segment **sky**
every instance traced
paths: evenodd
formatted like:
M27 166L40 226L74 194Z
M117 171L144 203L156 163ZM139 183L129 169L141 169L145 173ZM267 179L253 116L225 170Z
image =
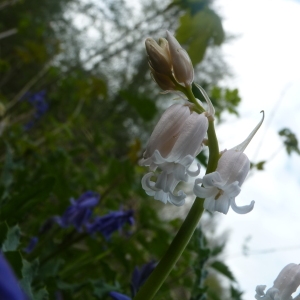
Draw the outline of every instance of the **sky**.
M244 300L254 299L256 285L265 285L270 288L281 269L289 263L300 263L300 156L293 154L289 157L284 149L278 131L283 128L290 128L300 140L300 1L284 0L215 0L216 10L221 14L225 31L238 37L223 47L225 58L232 69L234 76L226 80L223 85L239 89L242 100L239 110L240 118L229 116L224 124L217 129L221 149L230 148L242 142L261 119L260 111L264 109L266 117L264 123L259 131L245 151L250 160L256 162L267 160L265 171L252 174L244 183L240 194L236 199L237 205L245 205L255 200L254 210L246 215L239 215L230 210L227 215L219 214L218 232L229 230L230 235L226 251L226 261L236 277L241 289L245 291ZM242 247L248 237L252 237L247 243L250 255L246 256L242 254Z

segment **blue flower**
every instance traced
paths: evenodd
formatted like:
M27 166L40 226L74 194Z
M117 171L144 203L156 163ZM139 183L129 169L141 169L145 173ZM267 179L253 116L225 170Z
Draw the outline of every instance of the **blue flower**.
M111 235L114 231L120 230L125 224L126 223L133 225L134 223L133 210L124 211L120 210L121 211L115 211L101 217L96 217L93 222L87 225L87 229L90 234L94 234L95 232L99 232L103 234L106 239L109 239Z
M113 298L111 299L118 300L131 300L131 298L123 294L116 292L113 291L108 294Z
M132 297L134 297L140 288L144 283L150 275L155 268L156 266L156 262L152 261L150 261L150 262L143 265L140 268L136 267L134 269L131 280L131 289Z
M45 89L41 91L36 93L27 93L23 99L24 100L25 100L33 106L35 111L33 117L34 118L24 125L24 129L27 130L31 129L34 125L48 110L49 106L45 99L46 93Z
M152 272L156 266L156 262L152 261L150 262L145 264L139 268L137 267L134 269L131 280L131 291L132 297L136 297L135 296L140 288L144 283ZM131 300L131 298L126 295L116 292L113 291L108 294L115 300Z
M26 298L20 287L16 278L11 268L5 259L2 253L0 253L0 291L1 299L10 300L25 300Z
M80 232L83 226L86 226L92 214L92 209L99 203L100 195L96 193L91 191L87 191L80 196L78 200L70 199L71 204L64 213L61 217L54 217L54 219L60 226L64 228L68 227L72 225Z
M23 249L24 252L28 253L32 252L38 242L38 237L32 237L29 242L29 243L26 248Z

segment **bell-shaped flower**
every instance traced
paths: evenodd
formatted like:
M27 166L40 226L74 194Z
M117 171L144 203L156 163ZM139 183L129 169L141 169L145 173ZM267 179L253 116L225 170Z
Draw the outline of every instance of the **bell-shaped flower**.
M192 63L188 54L181 46L174 36L168 31L167 32L167 39L169 43L169 48L173 70L174 76L176 80L180 83L184 84L186 86L190 86L192 83L194 79L194 71Z
M232 149L224 152L219 160L217 168L215 172L205 175L202 179L198 179L195 181L194 192L199 198L205 198L204 208L212 212L217 211L226 214L231 206L234 211L241 214L250 212L254 206L254 202L253 200L249 206L238 207L235 202L235 197L239 194L241 190L240 188L244 181L250 169L250 161L244 153ZM198 183L202 183L203 187L198 185Z
M256 287L256 292L255 299L274 300L288 300L293 299L292 295L297 289L300 285L300 265L298 264L291 263L284 267L275 280L272 288L268 289L266 293L264 293L266 286L264 285L260 285Z
M198 197L205 199L204 204L204 208L211 212L217 211L226 214L231 206L236 213L245 214L251 211L254 206L254 200L248 205L240 207L236 205L235 198L241 191L241 187L250 169L250 162L247 156L243 152L263 122L264 115L262 119L244 142L232 149L227 151L225 150L218 162L216 171L208 174L203 177L203 179L195 179L194 192ZM202 183L202 186L197 184Z
M165 203L169 202L178 205L183 205L186 195L180 190L176 197L173 192L179 181L187 181L189 176L197 176L200 171L200 164L197 171L190 171L189 168L194 160L195 156L199 154L202 148L202 143L208 128L208 120L204 113L200 114L193 112L190 104L174 104L166 110L157 124L148 142L143 158L139 164L143 166L149 166L150 171L154 171L158 168L162 171L158 176L156 182L150 180L155 174L151 172L145 175L142 180L142 185L148 195L154 196L155 200L160 200Z

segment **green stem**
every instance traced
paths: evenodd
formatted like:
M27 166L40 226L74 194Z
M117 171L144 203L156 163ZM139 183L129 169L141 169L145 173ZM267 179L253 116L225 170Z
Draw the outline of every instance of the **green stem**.
M204 209L203 208L203 199L196 198L190 211L178 232L165 254L157 266L151 274L146 282L141 288L134 299L135 300L149 300L153 298L167 277L186 247L192 236L197 226Z
M185 94L190 101L194 104L195 104L195 105L199 111L199 113L201 113L205 112L204 108L203 108L195 97L192 91L192 87L190 86L188 87L184 90L184 92Z
M191 238L196 228L204 210L203 205L205 199L196 198L186 218L174 239L163 257L148 279L138 292L134 300L151 300L155 295L165 280L180 257ZM209 146L209 159L206 174L215 171L218 163L219 155L219 149L213 121L209 121L208 134ZM192 95L191 89L188 89ZM189 99L191 100L191 95L189 95ZM198 101L194 98L196 102Z
M218 142L217 137L215 131L214 125L214 121L209 121L209 125L207 133L208 135L208 139L209 157L208 164L207 168L206 173L207 174L214 172L216 170L219 158L220 157L219 150Z

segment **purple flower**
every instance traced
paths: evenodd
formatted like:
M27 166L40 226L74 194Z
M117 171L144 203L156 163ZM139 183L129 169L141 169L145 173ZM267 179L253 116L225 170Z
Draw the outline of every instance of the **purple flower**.
M29 243L26 248L23 249L24 252L28 253L32 252L38 242L38 237L32 237L29 242Z
M118 300L131 300L131 298L123 294L116 292L113 291L108 294L113 298L111 299Z
M133 210L124 211L120 210L121 211L115 211L101 217L96 217L93 222L87 225L87 229L90 234L94 234L95 232L99 232L103 234L106 239L109 239L111 235L114 231L120 230L125 224L126 223L133 225L134 223Z
M140 288L144 283L150 275L155 268L156 266L156 262L152 261L150 261L150 262L143 265L140 268L136 267L134 269L131 280L131 289L132 297L134 297Z
M45 99L46 93L45 89L41 91L36 93L27 93L23 99L24 100L25 100L33 106L35 111L33 117L34 118L24 125L24 129L27 130L31 129L34 125L47 111L49 107L49 106Z
M71 198L70 200L71 204L64 213L61 217L54 217L54 219L60 226L64 228L68 227L72 225L80 232L83 226L86 226L92 214L92 209L99 203L100 195L96 193L91 191L87 191L80 196L78 200Z
M26 298L20 287L16 278L11 268L5 259L2 253L0 253L0 291L1 299L12 300L25 300Z

